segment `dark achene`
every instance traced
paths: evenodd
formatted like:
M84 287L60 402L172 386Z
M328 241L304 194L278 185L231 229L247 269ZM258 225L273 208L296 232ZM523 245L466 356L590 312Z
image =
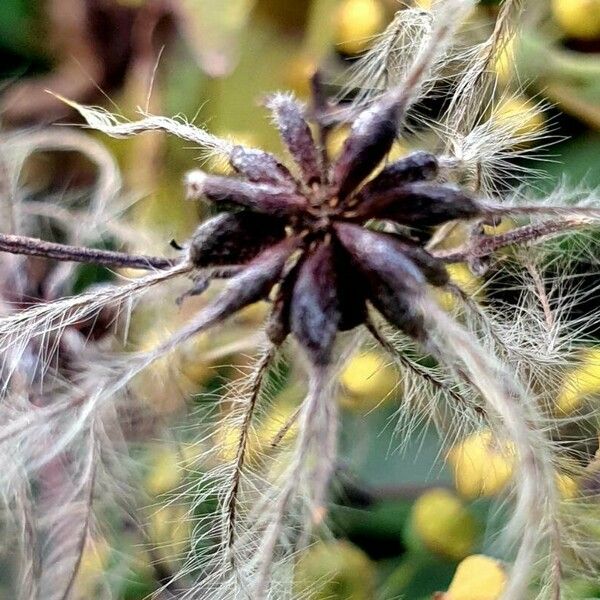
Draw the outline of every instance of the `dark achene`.
M224 177L197 171L188 174L187 185L191 198L204 197L224 211L200 226L191 241L190 258L196 267L243 267L257 274L249 284L247 276L232 280L223 299L235 309L270 295L273 286L278 285L267 333L275 345L280 345L291 331L316 366L328 364L337 332L353 328L367 321L367 302L371 304L391 323L415 339L424 338L422 319L417 307L426 285L444 286L449 282L442 262L427 252L422 242L424 230L454 219L467 219L483 215L487 209L456 188L435 182L439 167L435 156L421 151L386 165L374 178L364 183L386 157L396 137L398 117L395 105L384 99L358 116L339 156L333 161L315 141L302 105L289 95L277 94L268 102L283 141L295 163L293 173L270 153L236 146L229 160L238 177ZM368 227L371 220L382 220L403 226L406 235L376 232ZM327 135L317 116L315 124L322 142Z

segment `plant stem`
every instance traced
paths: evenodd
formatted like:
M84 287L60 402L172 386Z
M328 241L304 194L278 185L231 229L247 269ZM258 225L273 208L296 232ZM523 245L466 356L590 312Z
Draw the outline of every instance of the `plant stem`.
M90 263L110 267L125 267L135 269L152 270L156 269L161 270L167 269L175 265L179 261L167 258L143 255L135 255L122 252L75 246L46 241L24 236L0 234L0 251L15 254L34 256L57 260L84 263Z
M534 242L544 237L563 233L573 229L588 226L589 222L584 219L576 218L551 220L542 223L525 225L499 235L484 235L476 237L463 247L454 249L433 251L432 255L448 263L466 262L489 256L498 250L513 245L519 245Z

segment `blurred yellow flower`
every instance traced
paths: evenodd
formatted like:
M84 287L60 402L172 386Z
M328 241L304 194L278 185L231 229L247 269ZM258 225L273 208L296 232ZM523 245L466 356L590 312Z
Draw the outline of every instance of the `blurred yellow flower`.
M600 39L600 0L552 0L552 14L554 19L561 29L567 36L579 39L587 40Z
M294 91L299 97L308 97L311 91L310 86L310 82L311 78L317 69L317 63L314 57L303 53L295 56L290 59L285 66L285 71L283 74L283 79L287 87Z
M472 552L477 541L478 533L477 523L464 503L451 491L441 488L435 488L424 493L417 499L412 508L410 524L412 531L429 550L444 557L454 560L460 560Z
M270 309L269 304L265 301L258 301L260 302L255 302L247 306L238 313L235 318L237 322L246 322L250 324L257 325L263 323Z
M481 299L483 295L481 289L482 283L482 279L474 275L466 264L462 263L448 264L446 267L451 282L457 286L468 295L477 299ZM455 296L451 292L443 291L438 291L438 298L442 308L449 311L457 307L460 303Z
M369 409L378 405L392 393L398 382L398 377L394 367L386 363L382 355L374 351L365 351L352 356L339 376L342 389L339 402L346 408Z
M235 144L246 145L244 146L255 147L260 145L258 142L254 133L250 131L239 131L221 130L215 133L220 137L228 140ZM234 171L229 162L228 159L221 155L210 156L208 163L208 169L213 173L223 175L230 175L234 173Z
M322 542L315 545L300 559L296 579L295 589L297 594L304 597L306 593L310 600L370 600L375 597L376 579L376 570L373 563L363 551L346 541Z
M459 564L447 593L438 596L439 600L497 600L501 597L507 581L507 573L500 562L484 555L473 555L466 558Z
M275 406L273 406L259 427L257 433L259 441L262 447L267 450L275 439L281 432L285 433L280 441L285 442L290 441L296 436L298 428L296 421L290 425L291 420L297 412L297 407L287 403L280 403ZM283 432L283 429L289 425L289 429Z
M352 55L362 52L370 45L373 36L380 32L385 24L385 14L382 6L378 0L343 0L335 16L335 39L338 47L342 52Z
M581 359L581 365L570 371L566 376L563 382L556 401L556 413L565 415L573 412L580 408L585 399L590 396L596 394L600 394L600 348L591 348L583 353Z
M180 482L182 477L181 460L181 455L174 448L166 447L162 447L153 452L152 459L152 466L145 480L145 487L148 492L153 495L157 495L168 492L176 487Z
M198 335L184 344L179 351L178 362L179 371L187 378L190 384L199 385L205 382L213 375L211 364L205 361L202 357L209 349L208 338L202 335Z
M492 117L500 126L509 128L513 136L531 136L542 132L545 126L545 122L544 118L536 104L529 99L523 96L511 96L500 102L494 110Z
M572 477L568 475L564 474L556 474L556 483L557 489L562 499L566 500L570 500L576 498L579 492L579 486L576 480Z
M472 434L452 448L447 457L452 467L457 490L462 496L470 499L482 496L487 497L497 494L504 488L511 478L513 473L515 460L515 452L514 445L510 443L501 444L494 438L489 430L483 430Z
M166 559L176 559L184 553L191 534L191 529L192 519L185 507L170 504L156 508L150 515L149 520L148 533L153 544Z
M111 549L105 538L97 539L93 539L88 536L83 551L75 585L74 598L79 599L89 598L95 586L102 577L108 565L111 555Z
M348 126L343 125L338 127L337 127L331 131L327 138L327 150L329 155L333 157L337 156L342 149L345 141L348 136L349 130Z
M494 70L500 82L506 84L510 79L515 67L515 45L516 43L514 37L508 40L498 54L494 66Z

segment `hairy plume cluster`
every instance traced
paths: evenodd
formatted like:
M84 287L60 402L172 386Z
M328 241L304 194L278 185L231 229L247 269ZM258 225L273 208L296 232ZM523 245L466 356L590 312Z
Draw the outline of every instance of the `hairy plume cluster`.
M366 332L393 357L404 375L405 392L398 430L409 431L419 419L434 423L447 446L476 429L489 428L498 443L514 447L516 471L509 499L515 511L509 531L517 549L507 554L514 565L503 597L510 600L530 595L560 597L565 551L573 550L555 479L569 456L557 441L561 422L553 418L552 391L558 388L556 365L567 368L583 338L581 323L565 317L576 301L576 286L565 289L562 265L547 242L577 229L585 248L591 248L586 232L600 224L599 200L592 193L565 202L563 192L544 202L527 201L518 190L511 199L486 196L490 186L454 186L495 160L504 162L514 139L507 127L465 125L463 106L489 87L486 78L469 76L458 86L445 127L449 137L444 155L421 151L388 163L392 143L403 133L407 112L428 90L440 67L453 58L451 40L472 1L443 1L433 17L413 14L396 19L381 41L400 67L398 78L388 81L374 60L383 50L377 45L368 59L379 91L348 110L329 103L316 77L312 104L306 107L289 94L273 95L267 103L292 162L288 165L270 153L221 140L201 129L177 120L148 116L137 122L124 122L102 111L73 104L91 126L117 138L160 129L197 143L207 153L225 155L236 175L220 176L197 170L186 175L188 196L207 201L220 211L197 228L179 261L98 251L54 244L51 257L158 270L140 280L13 312L0 319L0 349L3 353L2 390L6 397L18 389L19 366L35 351L50 365L69 327L96 316L102 308L132 301L157 284L191 273L195 284L186 295L203 294L214 278L228 281L182 329L151 350L113 357L91 379L82 363L66 385L56 376L48 404L35 411L18 401L0 411L0 448L16 456L24 438L51 430L52 448L21 459L4 486L16 497L25 497L30 475L78 441L93 449L101 417L131 398L131 383L144 369L172 354L193 336L212 328L258 300L270 300L265 346L245 383L225 394L228 415L219 414L198 443L209 447L192 490L190 518L211 502L217 507L195 522L192 546L179 574L164 584L180 598L292 598L294 560L323 525L327 512L329 483L336 469L337 413L334 387L340 365ZM250 442L270 403L269 382L285 344L299 345L308 376L307 393L261 457L250 456ZM451 281L446 266L463 262L479 273L490 270L489 289L509 275L517 301L506 305L501 296L484 307ZM352 114L350 132L338 156L329 155L326 142L333 125ZM474 55L473 62L483 74L498 40L505 38L506 21ZM3 250L42 255L51 250L26 239L3 235ZM223 430L235 432L234 450L226 460L216 438ZM464 243L460 247L447 246L449 228L463 230ZM93 453L77 468L93 486ZM29 535L27 502L19 502L23 536ZM452 298L454 310L443 310L436 299L441 291ZM416 29L420 37L416 52L402 40ZM545 583L535 591L532 581L541 563ZM513 225L504 232L492 229L508 216ZM40 570L24 559L26 573Z

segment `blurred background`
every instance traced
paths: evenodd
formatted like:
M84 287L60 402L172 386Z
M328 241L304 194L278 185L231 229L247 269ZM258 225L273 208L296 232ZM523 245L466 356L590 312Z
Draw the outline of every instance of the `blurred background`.
M318 66L335 95L350 79L353 66L404 5L394 0L1 0L0 15L0 167L12 160L10 140L33 138L51 124L80 124L79 117L47 90L85 104L99 105L133 120L141 111L172 116L180 113L220 135L278 152L279 142L260 102L267 93L286 88L307 99L309 78ZM490 507L512 474L511 456L493 447L485 431L466 439L450 453L447 467L434 466L441 450L434 432L418 429L401 454L396 452L391 419L399 403L399 376L381 353L368 348L351 358L343 374L339 402L343 408L342 451L331 521L332 540L316 545L299 565L306 581L316 582L333 573L311 596L317 600L366 600L374 597L420 599L436 597L451 600L492 600L499 596L504 575L493 540L503 524L503 513ZM543 175L534 183L538 191L551 190L561 181L588 187L600 186L600 0L527 0L523 34L509 41L494 66L501 87L506 87L509 99L498 107L510 117L521 114L525 131L549 129L552 143L544 156L529 162ZM200 451L193 443L159 442L156 428L147 425L136 432L135 457L141 474L148 527L143 537L126 520L116 519L88 540L75 590L77 598L112 597L127 600L145 599L176 564L190 534L182 507L166 500L186 476L185 463ZM166 253L169 239L185 240L204 216L201 207L185 201L181 183L185 171L197 165L195 148L157 133L121 141L90 133L118 161L128 201L121 218L158 239L152 253ZM175 382L165 370L161 389L146 390L156 420L175 421L182 415L181 390L209 399L246 368L256 325L260 323L265 309L257 304L209 340L201 339L180 357L180 375ZM19 166L17 181L10 181L24 198L43 202L45 198L86 194L98 177L98 160L74 144L55 149L51 140L44 144L35 142ZM254 443L264 450L288 419L303 389L292 367L281 374L271 422L264 423ZM600 392L597 380L600 352L588 347L589 359L571 378L557 404L565 411L575 410ZM480 41L492 31L499 3L481 1L471 16L464 35ZM142 348L155 342L154 314L143 314L134 320L133 337ZM576 580L568 582L568 598L600 598L600 586ZM112 277L108 271L87 268L78 270L75 291ZM0 598L13 598L9 582L11 555L0 555ZM468 291L477 292L482 283L465 269L456 268L453 278ZM580 482L566 475L559 485L564 496L576 495ZM444 110L442 96L425 108L433 116ZM405 4L430 9L431 0L406 0ZM531 107L546 100L544 112L532 116ZM190 312L173 312L173 321L182 322ZM224 172L227 167L215 161L209 167ZM411 146L399 144L398 153L410 152ZM214 348L226 349L210 360ZM342 144L343 131L331 143Z

